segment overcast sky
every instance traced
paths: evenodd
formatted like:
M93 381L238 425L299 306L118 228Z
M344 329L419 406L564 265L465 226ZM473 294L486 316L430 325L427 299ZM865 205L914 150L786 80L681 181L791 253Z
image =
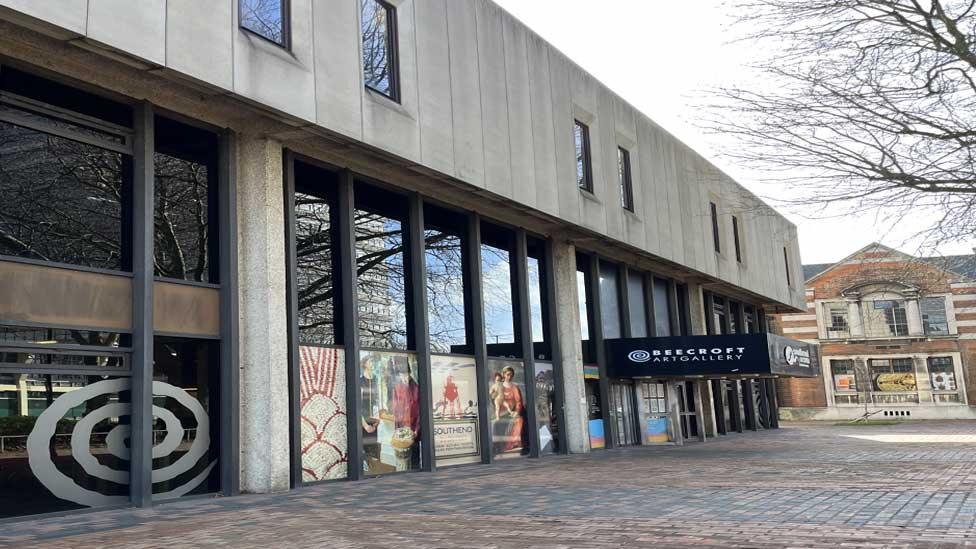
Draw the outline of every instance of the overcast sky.
M777 186L758 182L758 175L717 155L722 138L704 135L695 125L698 115L695 105L701 103L701 90L734 81L743 82L744 66L757 53L745 44L732 46L727 42L734 36L728 26L730 19L722 0L696 0L692 2L670 2L661 0L494 0L628 101L758 195L767 198L783 197L783 190ZM905 222L894 230L871 217L812 219L802 211L794 211L774 203L778 210L798 225L802 258L806 264L837 261L873 241L879 241L908 253L916 253L918 243L909 239L920 227ZM937 252L944 254L972 253L974 242L942 247Z

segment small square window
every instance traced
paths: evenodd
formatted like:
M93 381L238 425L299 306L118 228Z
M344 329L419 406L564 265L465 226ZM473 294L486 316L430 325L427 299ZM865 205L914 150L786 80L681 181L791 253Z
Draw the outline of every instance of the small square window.
M618 173L621 197L621 204L624 209L634 212L634 202L632 182L630 155L629 151L621 147L618 147Z
M361 26L364 83L366 87L399 102L398 59L396 23L396 11L394 7L379 0L363 0Z
M578 187L582 190L592 193L593 189L589 130L588 126L578 120L574 120L574 138L576 158L576 167Z
M288 47L288 32L289 4L288 0L239 0L239 25L243 28L248 30L283 47Z

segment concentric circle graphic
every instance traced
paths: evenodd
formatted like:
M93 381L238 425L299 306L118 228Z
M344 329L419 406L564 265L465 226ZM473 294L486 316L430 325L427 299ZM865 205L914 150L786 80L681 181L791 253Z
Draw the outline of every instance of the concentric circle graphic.
M640 363L647 362L651 359L651 355L648 351L644 350L636 350L629 353L628 357L631 361Z
M129 389L129 380L121 378L101 381L61 395L37 418L35 425L27 440L28 462L36 478L57 497L85 506L99 506L125 504L129 497L121 495L107 495L84 487L57 468L51 456L50 441L55 437L58 422L71 410L101 396L116 394ZM112 468L99 462L91 450L90 444L93 428L103 420L131 415L131 405L127 403L109 402L85 415L74 426L70 440L71 456L88 476L121 485L130 484L129 471ZM152 471L152 482L157 483L172 480L192 469L210 448L209 418L201 403L181 388L163 382L153 381L153 395L170 397L193 414L196 424L196 435L188 450L173 463ZM167 435L153 447L152 456L155 460L170 455L178 449L184 437L185 429L173 412L165 408L153 405L153 416L164 423ZM107 453L121 460L129 460L129 450L126 444L130 429L128 425L119 424L111 429L105 439ZM154 499L167 499L179 497L188 493L204 482L216 464L216 459L189 481L169 491L152 495Z

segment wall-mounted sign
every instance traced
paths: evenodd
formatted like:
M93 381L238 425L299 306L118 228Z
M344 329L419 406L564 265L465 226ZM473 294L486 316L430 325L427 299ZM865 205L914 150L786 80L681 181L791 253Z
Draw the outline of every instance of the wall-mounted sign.
M772 334L737 334L727 335L692 336L616 339L606 341L609 376L622 378L641 377L706 375L743 375L748 374L816 377L819 373L816 346Z

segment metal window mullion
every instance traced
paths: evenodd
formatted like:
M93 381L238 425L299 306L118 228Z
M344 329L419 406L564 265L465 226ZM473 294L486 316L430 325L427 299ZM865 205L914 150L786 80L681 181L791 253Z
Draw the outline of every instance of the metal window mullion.
M410 291L412 295L412 316L414 339L418 365L418 380L420 388L421 458L423 471L435 471L434 433L430 347L428 310L427 306L425 230L423 199L418 193L411 193L409 200L408 224L409 244L408 254L411 278Z
M566 398L562 359L559 343L558 316L555 305L557 301L556 286L555 261L552 239L546 239L544 247L544 256L545 289L543 294L546 305L546 322L548 322L550 339L549 343L554 375L555 391L555 402L558 439L558 451L562 454L568 454L568 442L566 438ZM573 274L575 283L575 271Z
M468 216L468 225L465 243L468 250L466 256L468 260L464 267L468 272L470 300L473 331L472 335L478 382L479 430L481 435L479 439L482 463L491 463L494 459L492 445L492 426L489 420L488 373L484 312L482 274L480 216L472 211Z
M645 304L645 313L647 325L647 337L657 337L656 314L656 306L654 298L654 278L652 274L648 273L643 273L642 282Z
M518 301L518 313L520 321L520 337L522 344L522 349L525 377L525 403L530 457L537 458L541 455L536 404L535 361L533 344L531 308L529 302L528 251L526 230L520 228L515 231L515 247L516 293Z
M619 305L621 320L621 334L623 338L628 338L632 337L632 330L630 312L629 279L629 268L625 265L621 263L618 267L618 289L617 296L619 301Z
M230 496L240 494L239 412L239 369L238 365L239 319L237 260L237 198L236 175L236 137L229 129L219 135L218 168L218 218L219 230L218 259L219 263L221 332L220 355L221 433L220 437L221 485L223 494Z
M358 295L357 290L358 282L356 252L354 178L350 170L344 170L339 173L337 209L339 230L339 246L341 271L342 327L346 382L348 479L357 480L363 476L362 463L362 439L359 362Z
M297 252L295 202L295 157L291 151L285 151L283 160L284 176L284 210L286 246L286 260L287 304L289 321L288 326L288 337L289 367L288 374L290 419L289 423L290 447L290 484L292 488L303 485L302 474L301 451L300 366L298 306Z
M736 323L737 333L741 334L748 333L746 328L745 313L744 309L745 307L744 303L740 302L736 302ZM730 307L731 310L731 304Z
M135 106L133 114L135 133L133 151L132 247L133 269L132 322L132 342L133 354L131 383L130 478L130 501L134 506L147 507L152 506L152 421L153 311L154 235L154 122L152 105L144 101Z
M601 401L601 413L604 424L605 442L606 448L611 449L616 446L616 429L615 422L611 416L611 406L609 380L607 375L606 354L604 343L604 334L602 322L602 307L600 289L600 274L599 257L592 254L589 258L589 292L591 297L593 316L592 322L590 322L600 378L598 384Z

